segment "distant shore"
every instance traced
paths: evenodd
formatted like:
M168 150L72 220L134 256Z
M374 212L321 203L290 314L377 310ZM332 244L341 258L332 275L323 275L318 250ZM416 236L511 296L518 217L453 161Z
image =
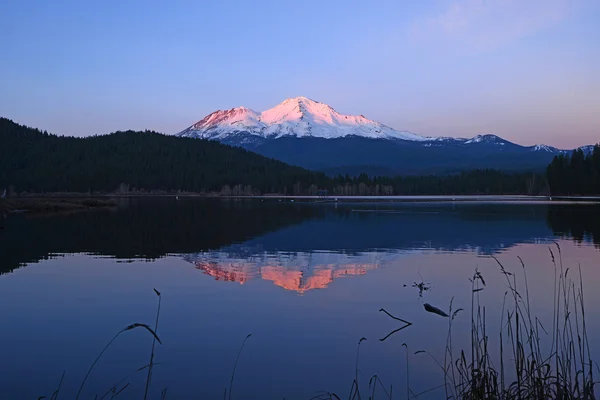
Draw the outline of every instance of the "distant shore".
M238 196L233 198L245 198L274 199L290 201L311 201L323 203L350 202L384 202L407 203L537 203L546 203L550 204L565 203L600 203L600 197L586 196L540 196L518 195L410 195L388 196L285 196L267 195L265 196Z
M95 209L113 207L117 205L115 201L108 198L92 197L69 197L67 198L55 196L30 196L26 197L13 197L4 199L0 199L0 214L4 214L21 212L36 213L52 213Z
M53 213L116 207L118 198L147 198L151 197L192 198L236 199L240 200L251 199L283 202L316 203L320 204L331 203L355 203L360 202L367 203L371 202L384 203L454 203L469 204L477 203L500 204L507 203L518 204L600 204L600 196L539 196L517 195L427 195L379 196L319 196L301 195L295 196L275 194L242 196L220 196L214 193L197 193L185 192L183 193L114 193L108 194L62 193L25 194L0 200L0 214L5 214L18 212L39 213Z

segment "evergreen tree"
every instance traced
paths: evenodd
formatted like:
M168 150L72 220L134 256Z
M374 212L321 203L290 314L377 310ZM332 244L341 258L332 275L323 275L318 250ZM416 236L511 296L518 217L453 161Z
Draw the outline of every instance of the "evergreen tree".
M589 154L585 155L582 149L577 149L570 155L559 155L555 157L548 167L546 173L551 192L556 195L600 195L600 144L595 146Z

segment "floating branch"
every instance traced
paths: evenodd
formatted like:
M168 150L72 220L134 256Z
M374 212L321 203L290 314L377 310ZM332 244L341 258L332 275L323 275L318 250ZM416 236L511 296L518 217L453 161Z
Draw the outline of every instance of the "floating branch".
M382 308L381 310L380 308L380 312L383 312L393 319L401 322L405 324L405 325L391 332L383 338L379 339L380 341L384 341L392 335L412 325L412 323L403 319L394 316Z

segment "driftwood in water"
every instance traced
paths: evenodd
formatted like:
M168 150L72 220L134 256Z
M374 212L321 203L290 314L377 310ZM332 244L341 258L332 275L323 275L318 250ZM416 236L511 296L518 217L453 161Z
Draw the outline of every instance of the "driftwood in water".
M425 302L424 307L427 312L430 312L439 315L443 317L450 317L445 312L438 308L431 305Z

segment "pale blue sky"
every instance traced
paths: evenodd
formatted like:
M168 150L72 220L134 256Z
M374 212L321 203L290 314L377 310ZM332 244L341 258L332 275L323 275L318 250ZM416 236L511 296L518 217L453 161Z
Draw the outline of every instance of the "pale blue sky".
M139 1L21 0L0 2L0 116L56 133L81 136L128 129L151 129L174 134L214 111L243 105L258 111L272 107L288 97L304 96L329 104L340 112L367 116L400 130L439 136L472 136L479 133L494 133L522 144L544 143L565 148L600 142L600 0L498 0L264 1Z

